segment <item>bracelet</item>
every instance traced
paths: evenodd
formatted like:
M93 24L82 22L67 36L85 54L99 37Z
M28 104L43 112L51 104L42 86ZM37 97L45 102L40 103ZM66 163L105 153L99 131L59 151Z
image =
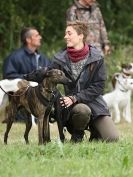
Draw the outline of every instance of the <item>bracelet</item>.
M73 103L73 104L76 103L77 100L76 99L74 96L68 96L71 100Z

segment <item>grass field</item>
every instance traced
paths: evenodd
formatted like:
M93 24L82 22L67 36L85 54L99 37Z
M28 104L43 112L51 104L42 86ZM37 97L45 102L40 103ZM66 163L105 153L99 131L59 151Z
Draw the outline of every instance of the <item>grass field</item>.
M18 123L14 124L9 135L8 145L3 145L3 136L5 129L5 125L0 123L0 177L133 177L133 151L132 153L133 146L133 124L128 124L123 122L118 125L116 125L119 130L120 134L120 138L119 142L115 143L107 143L95 142L89 143L87 138L81 143L77 144L72 144L68 142L61 144L59 140L56 125L51 126L51 132L52 142L44 146L38 146L38 141L37 128L33 127L30 133L29 139L30 141L30 145L25 145L23 134L26 125ZM132 62L132 58L133 54L132 46L127 47L120 45L119 49L116 50L110 55L106 61L108 70L108 80L106 90L107 91L111 90L112 88L110 81L112 74L116 72L120 72L121 63L127 63ZM66 134L67 138L69 139L71 135ZM0 121L2 120L2 116L0 114ZM87 137L89 136L87 131ZM133 116L133 110L132 113Z
M117 126L119 130L120 134L120 138L119 142L115 143L107 143L95 142L89 143L87 138L89 135L87 131L84 142L77 144L72 144L68 142L61 144L58 138L58 132L57 134L56 124L51 126L51 132L52 142L44 146L38 146L37 127L33 127L30 133L29 140L30 138L30 145L26 145L23 138L23 134L25 127L25 125L21 123L15 123L12 128L9 137L8 145L3 145L3 136L5 128L5 124L0 124L0 177L133 177L133 155L132 151L133 147L133 123L129 125L129 124L123 122ZM66 134L67 138L70 138L69 134Z

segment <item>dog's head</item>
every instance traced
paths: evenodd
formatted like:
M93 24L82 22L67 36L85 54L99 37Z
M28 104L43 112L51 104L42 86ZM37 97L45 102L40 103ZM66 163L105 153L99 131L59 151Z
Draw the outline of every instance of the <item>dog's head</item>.
M41 83L44 79L48 77L52 78L52 82L57 83L66 84L71 83L71 80L67 78L63 72L63 71L56 69L51 69L44 67L46 68L44 68L37 70L34 71L28 74L25 74L24 77L25 80L32 81L39 83Z
M125 78L130 78L131 76L132 74L133 76L133 63L128 63L130 64L122 64L121 67L122 71L119 73L115 73L112 77L112 85L114 89L116 86L117 79L119 76Z
M116 83L115 84L115 88L123 89L127 91L129 90L133 90L133 79L129 78L130 77L126 77L121 73L116 73L114 77L116 78L114 79Z
M49 78L51 81L52 82L56 84L68 84L72 82L69 78L66 77L63 71L56 69L52 69L48 71L47 71L45 75L45 77L49 77Z
M122 71L123 73L129 75L133 75L133 63L128 63L130 64L123 64L121 65Z
M124 83L124 87L125 86L127 90L133 90L133 79L128 78L130 79L125 79Z
M28 74L26 74L22 77L26 80L29 81L33 81L39 83L41 83L43 80L45 76L48 69L49 68L46 67L42 68L38 70L36 70Z
M114 89L116 86L117 79L120 75L122 73L115 73L114 75L113 73L112 80L112 85Z

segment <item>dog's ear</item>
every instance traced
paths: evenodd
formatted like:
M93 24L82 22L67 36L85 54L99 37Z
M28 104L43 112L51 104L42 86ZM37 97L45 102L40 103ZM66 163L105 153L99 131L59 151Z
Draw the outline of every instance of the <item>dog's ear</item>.
M114 78L116 79L114 80L119 80L120 73L115 73Z
M127 67L127 64L123 64L122 62L121 67L122 69Z
M49 77L53 75L53 71L52 70L48 70L47 72L46 70L45 77Z
M62 71L58 69L52 68L49 67L46 72L46 75L44 76L49 77L59 74L61 74Z
M121 73L119 73L115 73L114 76L114 77L117 81L120 74Z
M115 87L116 83L116 79L117 81L120 73L115 73L112 77L112 85L114 89Z
M128 70L132 68L132 63L128 63L130 64L123 64L122 63L121 68L124 69Z

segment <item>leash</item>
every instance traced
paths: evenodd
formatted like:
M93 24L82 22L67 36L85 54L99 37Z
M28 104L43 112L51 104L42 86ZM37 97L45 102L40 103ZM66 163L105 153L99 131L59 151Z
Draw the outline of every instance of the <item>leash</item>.
M51 96L52 96L50 100L49 100L42 94L41 93L41 87L39 84L39 86L35 88L35 91L36 95L42 104L45 106L49 105L52 101L53 103L52 99L53 100L56 94L56 91L50 90L52 91L50 91L46 89L47 92L51 94ZM55 101L55 100L54 99L54 101Z
M49 115L52 109L52 107L56 100L59 94L56 90L55 94L53 91L52 96L52 97L50 101L49 102L48 106L45 112L45 116L44 114L45 117Z
M45 90L51 94L51 97L49 101L42 93L41 95L41 89L40 87L42 86L38 85L37 87L33 88L30 87L27 93L28 97L28 100L30 109L34 114L36 117L33 106L30 104L31 99L32 95L31 93L33 92L30 90L34 89L36 95L40 102L45 106L46 106L46 108L45 115L43 116L48 116L50 113L52 109L52 107L55 102L57 98L59 93L55 90L56 91Z
M0 85L0 88L3 92L9 96L16 97L17 97L21 96L25 94L29 87L29 85L26 86L28 87L24 87L22 88L26 88L22 94L15 94L14 96L15 91L14 93L12 90L13 94L10 93L5 91Z

